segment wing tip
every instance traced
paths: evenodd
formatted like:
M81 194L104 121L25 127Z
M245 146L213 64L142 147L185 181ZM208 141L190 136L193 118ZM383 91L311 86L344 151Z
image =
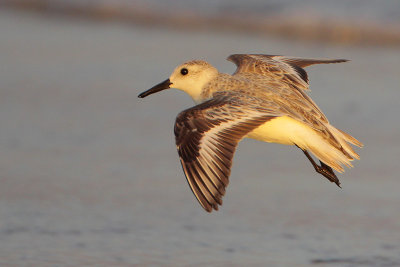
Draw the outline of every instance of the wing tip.
M220 210L218 205L221 205L222 207L222 203L220 204L216 203L216 202L211 204L207 203L209 205L205 205L198 199L199 202L203 208L206 212L210 213L215 210L216 211Z
M233 61L237 59L238 57L249 56L258 56L272 58L277 58L291 60L312 60L319 61L322 63L326 62L327 63L337 63L348 62L352 60L341 58L337 59L325 58L309 58L295 57L279 55L261 54L232 54L225 58L229 61Z
M342 63L349 62L352 60L346 59L335 59L331 60L332 61L327 63L329 64L330 63Z
M242 54L234 54L230 55L225 59L236 64L238 64L239 60L238 62L238 57Z

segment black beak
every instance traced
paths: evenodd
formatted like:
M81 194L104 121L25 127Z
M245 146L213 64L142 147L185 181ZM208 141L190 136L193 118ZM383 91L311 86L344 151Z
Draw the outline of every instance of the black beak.
M171 83L172 84L169 79L166 80L156 85L150 89L138 95L139 98L143 98L149 95L166 89L170 88Z

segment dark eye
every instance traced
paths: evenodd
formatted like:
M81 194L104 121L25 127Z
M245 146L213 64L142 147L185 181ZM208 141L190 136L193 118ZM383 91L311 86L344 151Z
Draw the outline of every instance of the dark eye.
M188 69L184 68L182 68L181 71L180 71L182 75L184 75L188 74Z

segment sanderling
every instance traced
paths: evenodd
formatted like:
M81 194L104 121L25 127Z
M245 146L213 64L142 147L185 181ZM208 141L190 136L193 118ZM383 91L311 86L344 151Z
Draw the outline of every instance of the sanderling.
M206 211L218 210L218 205L222 205L222 197L228 184L233 155L239 142L245 137L263 141L297 146L302 150L318 173L340 186L340 183L332 168L339 172L344 172L342 165L352 167L351 161L360 157L348 143L361 147L362 143L353 137L331 125L320 109L306 93L309 88L307 72L302 68L315 64L347 62L343 59L313 59L293 58L282 56L250 54L234 54L227 58L238 66L233 75L221 73L214 67L205 61L195 60L184 63L176 68L168 79L139 95L142 98L168 88L180 89L190 95L197 105L182 112L177 116L174 129L177 149L184 172L191 189L199 202ZM321 161L318 166L310 155L309 151Z

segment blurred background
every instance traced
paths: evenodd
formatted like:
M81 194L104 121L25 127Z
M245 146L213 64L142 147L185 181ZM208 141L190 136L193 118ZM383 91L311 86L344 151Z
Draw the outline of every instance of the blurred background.
M255 0L245 1L208 1L48 0L0 0L0 266L364 266L400 266L400 178L398 172L400 125L400 2L396 0L376 1ZM311 96L335 126L350 133L366 145L359 150L361 161L354 162L355 168L338 175L344 189L339 189L317 173L299 149L245 139L238 147L224 204L218 212L206 213L192 195L180 166L174 142L173 127L176 114L194 104L188 96L175 90L167 90L144 99L136 98L139 93L166 79L178 64L191 59L205 59L223 72L232 73L235 67L224 59L232 53L254 53L277 54L300 57L347 58L350 62L343 64L311 66L307 70L310 78Z

